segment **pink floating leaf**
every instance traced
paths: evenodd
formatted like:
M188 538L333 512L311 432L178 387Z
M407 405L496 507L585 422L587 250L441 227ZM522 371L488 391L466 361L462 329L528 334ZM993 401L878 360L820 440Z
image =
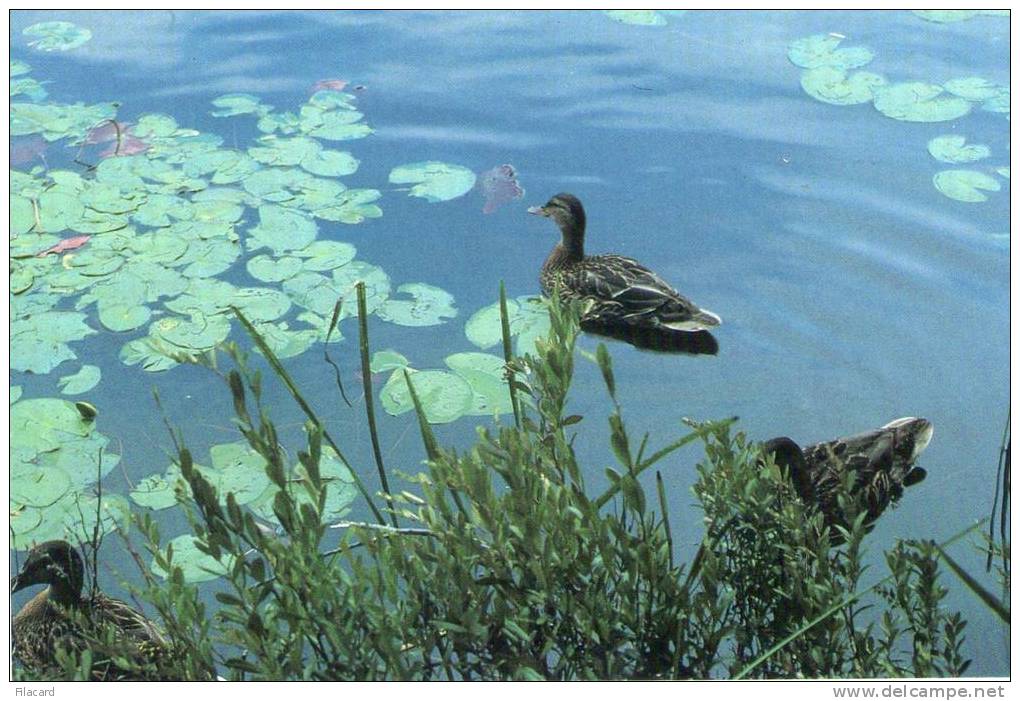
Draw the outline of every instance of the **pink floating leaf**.
M132 135L129 134L122 137L119 143L115 141L102 152L99 155L100 158L107 158L113 156L126 156L138 154L146 151L150 146L148 143Z
M29 138L15 139L11 141L9 160L10 165L20 165L31 162L43 155L47 147L47 142L38 136Z
M517 181L517 174L515 168L509 164L504 164L482 173L479 177L479 187L486 199L482 212L486 214L491 214L501 205L513 200L522 198L525 191Z
M91 236L87 235L83 235L62 240L55 245L36 254L36 257L44 257L51 253L55 254L59 254L70 250L74 250L81 247L90 240Z
M341 79L335 78L333 79L326 79L320 80L313 84L311 88L312 93L323 90L342 91L349 83L349 81Z

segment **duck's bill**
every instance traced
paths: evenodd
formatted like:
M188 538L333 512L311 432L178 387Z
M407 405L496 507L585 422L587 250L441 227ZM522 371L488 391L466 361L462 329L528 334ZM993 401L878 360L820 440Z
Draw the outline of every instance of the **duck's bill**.
M547 216L547 212L543 206L533 206L528 208L528 213L535 215L543 216Z
M932 423L926 419L922 418L908 417L904 417L888 423L881 429L898 429L907 431L909 436L913 439L914 443L911 459L911 461L916 460L919 455L927 448L933 436L934 428Z

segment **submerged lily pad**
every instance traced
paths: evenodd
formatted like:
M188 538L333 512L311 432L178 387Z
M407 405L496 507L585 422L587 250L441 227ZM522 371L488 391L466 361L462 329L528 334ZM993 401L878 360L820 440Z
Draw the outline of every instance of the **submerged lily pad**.
M430 202L446 201L464 195L474 187L476 179L474 172L462 166L433 161L401 165L390 171L389 182L395 184L417 183L410 189L410 195L424 198Z
M944 135L932 139L928 144L928 151L937 160L948 163L961 163L977 161L989 156L991 152L987 146L979 144L971 144L965 145L966 137L959 135Z
M62 389L62 394L82 394L94 388L99 382L101 378L101 372L99 367L86 364L75 374L63 377L58 380L58 384Z
M39 50L48 52L57 51L66 51L79 47L91 39L92 35L90 30L65 21L51 21L33 24L23 30L23 35L40 38L28 41L28 45Z
M801 86L812 97L823 102L838 105L846 105L866 103L873 99L875 89L886 84L884 76L865 71L857 71L848 75L844 69L828 66L823 66L807 70L801 75Z
M875 89L874 105L882 114L895 119L913 122L935 122L952 120L967 114L972 107L967 100L947 93L941 86L919 82L909 82L889 85Z
M430 370L416 371L407 369L428 422L434 424L447 423L455 420L472 409L474 394L470 386L464 379L455 374L439 370ZM380 394L381 403L387 413L396 416L414 409L404 375L405 369L399 368L393 372Z
M409 283L398 286L397 292L410 295L412 300L389 299L380 306L376 312L381 319L405 326L429 326L443 323L444 319L454 318L457 314L453 296L440 288L422 283Z
M936 188L946 196L962 202L980 202L987 201L987 196L981 191L999 191L1001 187L998 181L987 174L971 170L945 170L935 174L933 181Z
M615 21L626 24L650 26L661 26L667 24L666 19L658 12L654 10L610 10L603 11L606 16Z
M185 581L193 583L213 580L227 574L233 565L233 556L222 552L222 560L218 560L206 554L199 550L192 535L184 534L173 539L168 543L168 547L172 546L172 555L171 566L180 568ZM165 579L170 576L153 561L150 566L152 572Z
M844 37L829 34L818 34L791 42L787 54L790 61L796 65L808 69L815 69L825 67L845 70L864 66L873 59L873 55L867 48L859 47L837 49Z

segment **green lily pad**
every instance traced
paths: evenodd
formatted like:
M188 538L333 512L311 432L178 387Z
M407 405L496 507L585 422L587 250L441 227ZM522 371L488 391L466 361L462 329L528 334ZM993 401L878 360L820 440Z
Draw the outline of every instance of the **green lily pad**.
M374 129L363 123L355 123L351 121L351 116L343 112L325 112L313 120L306 119L303 111L301 126L304 131L311 136L332 141L343 141L364 138L374 133ZM360 113L353 113L360 119Z
M65 360L73 359L77 356L66 343L79 340L97 332L85 323L85 314L74 312L45 311L26 318L12 320L10 327L10 361L12 369L40 374L46 374Z
M320 332L315 329L291 329L286 322L264 322L255 324L256 329L266 343L277 357L283 359L297 356L303 353L316 342L320 339ZM260 354L262 350L256 349Z
M458 375L440 370L415 371L407 369L428 422L434 424L447 423L458 419L473 408L474 393L468 383ZM413 409L413 404L404 377L405 369L401 368L394 371L380 393L380 399L383 407L389 414L397 416Z
M73 403L62 399L52 398L21 399L10 407L10 443L12 452L20 448L26 448L36 453L54 451L90 435L94 427L94 422L84 419Z
M305 271L283 281L282 288L290 297L292 302L321 316L330 315L335 304L341 294L340 290L329 277L316 273Z
M71 480L67 473L59 468L12 460L10 467L10 500L14 504L46 508L54 505L71 490Z
M341 519L349 510L350 505L358 495L349 469L327 445L322 450L319 466L319 472L324 484L326 492L325 502L321 517L325 523ZM248 505L256 515L272 523L279 523L273 511L273 502L280 489L274 485L270 485L258 499ZM304 504L313 505L310 497L302 486L295 484L292 492L299 505ZM298 465L293 472L295 478L305 477L306 473L303 465Z
M29 266L22 265L18 266L12 264L12 268L9 280L11 294L16 295L20 294L30 289L34 283L35 279L35 274Z
M503 414L513 411L509 393L509 387L504 375L505 359L490 354L470 352L453 354L444 359L447 366L466 381L473 391L472 407L468 413L472 415L489 416Z
M952 120L967 114L971 107L967 100L947 93L940 86L918 82L909 82L883 86L875 90L874 105L882 114L895 119L913 122L935 122Z
M141 506L156 510L161 510L177 505L176 488L185 488L186 483L177 465L173 465L163 474L153 474L139 481L129 495L132 500Z
M11 386L9 394L9 403L12 404L19 400L22 395L23 389L21 386Z
M370 364L370 371L373 373L378 373L396 369L408 366L408 361L406 357L399 353L390 349L374 352Z
M129 302L117 303L105 303L101 300L98 306L100 324L109 330L115 332L124 332L136 329L148 322L151 317L151 309L143 304Z
M378 190L370 189L352 189L344 191L341 195L320 206L310 206L313 215L319 218L349 224L359 224L367 218L377 218L382 216L382 210L379 206L372 203L382 195Z
M846 70L863 66L873 60L873 55L867 48L859 47L837 49L844 37L831 34L817 34L792 42L789 47L787 55L790 61L796 65L808 69L815 69L825 67Z
M1007 179L1010 179L1010 167L999 167L994 170L999 174L999 175Z
M181 273L187 277L212 277L230 268L239 256L240 252L239 246L229 241L220 239L218 240L192 241L189 245L187 254L177 261L190 261Z
M211 349L226 339L230 331L230 322L225 316L218 314L204 314L197 310L192 312L189 319L178 316L166 316L153 323L149 329L149 335L185 351L202 351Z
M168 547L172 546L172 554L171 567L180 568L185 582L195 583L214 580L227 574L233 566L233 556L226 553L221 554L222 559L218 560L204 553L197 547L194 537L189 534L184 534L173 539L168 543ZM153 561L149 566L152 572L165 579L170 576Z
M424 198L430 202L446 201L463 195L473 189L476 179L474 172L462 166L433 161L408 164L396 167L390 172L389 182L395 184L417 183L410 190L410 195Z
M312 218L297 209L270 204L259 207L260 223L249 231L248 250L270 247L276 255L286 252L305 248L314 241L317 235L317 226Z
M1010 89L1007 87L1001 89L997 95L983 102L982 107L983 110L997 113L1004 113L1008 115L1010 112Z
M55 504L41 510L42 519L39 525L25 535L35 542L62 539L72 542L86 541L92 537L97 525L97 510L99 514L98 527L99 533L106 534L116 530L126 531L129 526L130 520L130 508L126 498L116 494L104 494L101 503L95 496L77 491L71 491ZM28 543L19 543L18 548L25 547Z
M667 24L666 19L658 12L654 10L610 10L608 11L603 11L606 16L615 21L626 24L650 26L661 26Z
M266 322L275 320L286 314L291 305L291 300L286 294L276 289L261 287L246 287L237 289L230 302L240 309L249 320L255 322Z
M998 181L987 174L971 170L946 170L936 173L933 179L936 188L946 196L962 202L980 202L987 201L987 196L981 191L999 191L1001 187Z
M282 256L277 259L264 254L260 254L249 259L246 264L246 268L252 277L265 282L280 282L292 277L302 270L303 262L300 258L289 256Z
M522 355L535 352L534 344L535 338L544 337L549 329L548 311L540 299L523 296L513 300L507 300L507 307L510 335L517 338L516 349L517 354ZM468 339L479 348L490 348L502 342L502 326L498 302L476 311L468 321L465 327L465 333Z
M399 286L396 292L410 295L412 300L403 300L391 298L384 302L376 311L377 315L384 320L404 326L427 326L441 324L444 319L454 318L457 314L452 295L442 289L422 283L408 283Z
M848 76L845 70L830 66L823 66L807 70L801 75L801 86L813 98L830 104L841 105L859 104L871 101L874 96L874 90L886 84L884 76L865 71L857 71Z
M101 372L99 367L87 364L82 366L77 373L63 377L58 380L58 384L62 389L62 393L71 395L76 394L81 394L87 392L96 386L99 382L101 378Z
M43 86L43 84L33 78L10 79L10 89L9 93L12 98L19 95L24 95L35 102L40 102L48 96L48 92Z
M31 69L30 65L25 62L17 60L12 60L9 62L10 68L9 74L11 78L29 73Z
M246 442L235 442L215 445L209 449L212 467L200 467L202 474L217 490L221 500L225 503L226 494L231 492L239 505L245 504L262 494L270 482L265 470L267 461Z
M1000 93L1001 87L994 83L985 79L978 77L968 77L966 78L954 79L946 82L943 87L950 93L971 101L981 101L993 98Z
M31 200L25 197L18 195L11 195L10 202L9 221L12 235L17 236L31 231L35 225L35 208Z
M303 258L302 265L303 269L317 272L324 271L330 271L345 265L353 260L356 255L356 248L348 243L337 241L315 241L306 247L300 250L293 251L293 255Z
M211 102L216 109L210 113L215 117L226 117L247 114L261 114L271 109L268 105L262 104L258 97L244 93L231 93L216 98Z
M333 284L337 292L345 301L342 317L356 316L356 293L355 286L359 281L365 283L366 309L368 313L374 313L386 300L390 295L391 284L388 276L380 267L361 261L353 261L332 271ZM333 305L336 300L335 295L326 312L320 311L316 312L324 315L331 314Z
M349 153L341 151L323 149L312 155L302 160L299 165L304 169L316 175L338 177L349 175L357 171L360 162Z
M36 49L47 52L72 50L91 40L92 34L90 30L65 21L51 21L33 24L23 30L23 34L30 37L40 37L28 42L28 45Z
M978 15L980 11L974 10L912 10L913 13L924 20L937 23L948 23L968 20Z
M990 156L990 150L986 145L974 144L965 145L966 137L959 135L944 135L932 139L928 144L928 152L937 160L948 163L965 163L980 160Z
M142 369L148 372L158 372L167 370L177 365L177 361L168 356L172 347L157 338L147 336L127 342L122 348L119 354L120 361L129 366L140 365Z
M14 550L23 550L30 547L33 541L29 534L42 523L42 514L39 509L18 505L10 509L9 525L10 535L10 548Z

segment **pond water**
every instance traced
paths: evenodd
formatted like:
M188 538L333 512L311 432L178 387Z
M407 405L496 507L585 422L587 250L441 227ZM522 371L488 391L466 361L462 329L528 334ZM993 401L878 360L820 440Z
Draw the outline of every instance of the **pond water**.
M95 429L108 439L102 486L113 513L159 503L172 445L152 391L199 461L217 468L244 462L227 390L206 368L167 365L158 343L203 349L227 338L251 345L222 307L236 302L265 324L289 368L372 491L378 487L360 400L350 409L340 399L319 337L336 295L360 277L370 282L372 348L395 350L416 369L446 370L450 354L487 352L464 333L468 319L496 300L501 279L512 298L538 294L538 269L558 235L550 222L525 213L561 190L580 196L588 212L588 250L633 255L722 319L717 356L661 355L610 342L627 426L665 441L684 430L679 420L740 416L739 427L755 440L784 434L805 443L861 432L902 416L925 416L936 428L923 460L929 477L883 517L869 539L869 584L886 572L881 553L899 537L944 540L989 513L1009 393L1009 49L1009 19L991 14L887 12L675 12L614 16L600 12L287 12L17 12L12 13L12 256L12 413L12 525L18 545L59 534L68 495L93 493L98 436L66 438L77 420L61 400L88 401L98 409ZM1008 675L1008 632L946 571L947 605L964 610L972 675ZM579 362L571 411L584 415L578 449L597 487L609 458L604 387L593 364ZM382 443L390 471L416 472L422 453L413 416L386 386L384 371L374 376ZM678 547L689 558L703 533L691 490L700 453L693 449L664 467ZM466 447L487 413L453 369L435 378L452 400L436 429L442 441ZM343 340L329 346L353 401L361 395L352 304L339 325ZM300 445L302 414L275 380L266 379L267 401L291 452ZM104 545L104 586L116 592L118 578L137 579L117 537ZM182 513L172 508L156 510L165 540L188 532ZM968 570L983 573L983 556L967 544L952 550ZM84 244L41 258L33 254L83 234ZM511 163L523 198L494 170ZM67 462L35 459L54 440ZM495 178L502 200L488 204L481 188ZM243 485L253 499L265 485Z

